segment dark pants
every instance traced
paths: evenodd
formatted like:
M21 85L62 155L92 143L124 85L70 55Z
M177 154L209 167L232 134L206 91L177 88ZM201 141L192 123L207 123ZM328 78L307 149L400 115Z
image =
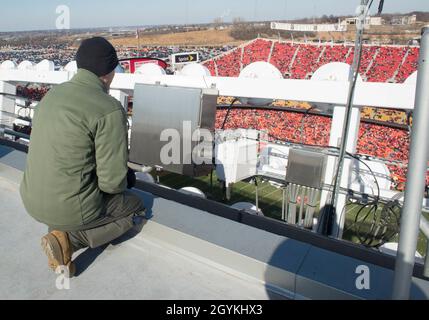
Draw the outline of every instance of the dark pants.
M72 244L74 251L87 247L96 248L109 243L123 235L133 228L134 224L134 218L137 216L144 216L146 210L145 209L142 200L136 195L128 191L125 192L117 195L106 195L105 202L105 213L93 222L84 227L84 230L67 233Z

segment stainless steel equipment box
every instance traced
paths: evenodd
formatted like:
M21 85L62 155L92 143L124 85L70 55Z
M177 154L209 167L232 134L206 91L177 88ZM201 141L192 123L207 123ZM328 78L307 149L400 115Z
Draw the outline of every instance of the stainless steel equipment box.
M209 131L214 140L216 112L218 91L214 89L207 89L176 87L157 85L136 84L134 93L133 114L131 137L130 161L140 165L161 167L165 171L191 176L200 176L209 174L213 167L213 152L202 154L196 151L203 143L191 136L200 129L205 129ZM168 156L177 160L165 163L165 151L170 149ZM205 152L209 147L212 152L213 142L206 142Z
M286 175L286 182L307 187L318 189L322 189L327 160L327 156L323 154L310 151L294 149L290 149L289 153L287 170Z

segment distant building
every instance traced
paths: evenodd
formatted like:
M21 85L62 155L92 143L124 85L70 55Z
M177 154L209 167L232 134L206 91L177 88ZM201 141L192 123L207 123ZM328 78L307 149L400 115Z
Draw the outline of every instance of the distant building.
M415 15L412 15L408 16L396 16L392 17L391 24L394 25L409 25L416 24L417 20L417 16Z
M365 21L365 25L366 27L373 26L380 26L384 23L384 19L381 17L367 17ZM340 24L341 25L356 25L359 18L357 17L350 17L352 18L347 18L341 21Z
M384 24L384 21L382 17L369 17L369 23L367 23L371 26L380 26Z
M111 37L115 38L119 38L128 36L131 33L127 32L112 32L111 35Z
M285 23L281 23L271 22L271 29L274 30L296 31L307 32L343 32L347 31L347 25L333 24L303 24Z

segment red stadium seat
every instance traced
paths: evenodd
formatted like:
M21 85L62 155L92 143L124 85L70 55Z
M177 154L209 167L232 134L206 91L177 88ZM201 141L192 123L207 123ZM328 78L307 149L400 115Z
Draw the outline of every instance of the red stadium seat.
M270 62L275 66L284 74L290 74L290 78L297 79L304 79L309 75L325 64L332 62L344 62L350 64L353 62L354 54L354 48L349 46L337 45L296 44L275 42ZM362 54L362 60L360 69L360 73L366 81L375 82L386 82L392 80L398 82L402 82L412 74L417 68L417 64L419 49L417 48L393 46L364 46ZM220 76L238 76L242 67L257 61L268 61L272 45L272 41L268 40L258 39L244 47L243 52L241 48L233 50L228 54L216 59ZM209 61L205 63L211 71L214 71L214 63ZM296 52L297 52L295 59L293 59ZM408 56L405 58L408 51Z
M307 115L305 119L303 132L301 133L302 122L304 115L301 113L286 111L247 109L248 110L234 110L230 113L229 120L224 129L235 129L240 128L249 129L266 130L273 139L298 143L302 143L311 145L328 146L332 121L329 117L314 115ZM385 159L404 162L408 161L408 154L410 139L408 131L375 124L363 123L360 128L357 153ZM406 173L404 168L396 166L389 166L395 186L399 190L403 190ZM222 124L226 113L225 109L217 112L217 119L216 124L219 129Z

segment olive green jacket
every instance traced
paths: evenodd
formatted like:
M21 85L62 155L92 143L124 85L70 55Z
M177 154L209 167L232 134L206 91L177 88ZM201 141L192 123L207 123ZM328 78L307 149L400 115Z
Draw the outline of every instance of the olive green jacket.
M120 103L106 93L106 88L96 75L84 69L79 69L73 79L50 90L37 107L34 118L26 169L20 189L21 196L26 209L33 218L53 228L64 231L76 231L98 218L102 212L104 194L117 194L125 191L127 182L128 145L127 140L127 121L125 112Z

